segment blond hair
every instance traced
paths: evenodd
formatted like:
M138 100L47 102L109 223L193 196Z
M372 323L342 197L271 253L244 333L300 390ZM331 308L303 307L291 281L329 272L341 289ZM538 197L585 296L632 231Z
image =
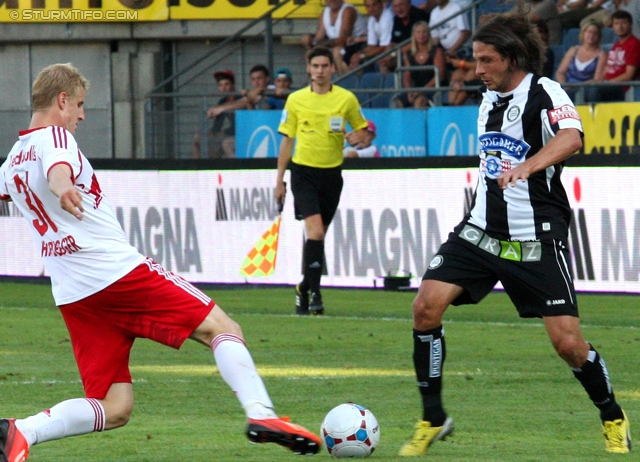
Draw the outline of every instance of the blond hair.
M36 78L32 86L32 108L34 112L45 110L51 106L60 93L66 92L70 99L76 96L80 88L83 88L86 92L89 88L89 81L69 62L64 64L53 64L43 69Z
M597 30L598 34L598 40L597 44L600 45L602 38L602 25L600 22L591 20L586 22L581 26L580 31L579 37L580 41L580 44L582 44L586 30L588 27L595 26Z
M415 37L415 30L419 27L424 27L426 30L426 32L429 36L429 40L427 44L427 52L429 53L434 46L434 42L433 38L431 34L431 29L426 21L420 20L415 23L412 28L411 39L411 54L414 55L417 53L418 46L417 41Z

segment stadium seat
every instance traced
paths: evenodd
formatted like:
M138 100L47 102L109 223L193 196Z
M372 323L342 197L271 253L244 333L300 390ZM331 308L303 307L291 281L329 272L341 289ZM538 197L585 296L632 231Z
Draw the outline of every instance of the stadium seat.
M601 43L603 44L614 43L619 39L611 27L606 27L608 28L603 28L602 33Z
M562 44L565 48L565 50L569 49L570 47L575 45L579 45L580 28L571 28L565 30L563 36Z
M602 44L601 42L600 48L607 53L610 51L615 43L616 42L603 42Z
M514 7L512 3L504 0L486 0L477 7L477 16L479 17L483 14L500 13L505 12L510 10Z
M371 101L371 108L389 108L391 100L395 93L381 93L378 97ZM395 73L392 72L387 74L384 78L381 88L384 89L391 89L395 88Z
M555 75L558 68L566 52L566 47L565 49L564 45L560 44L561 45L552 45L549 47L553 50L554 56L554 65L552 78L555 79Z
M337 78L335 82L338 85L342 87L350 90L354 90L360 88L360 76L357 74L353 74L343 78Z
M366 89L370 90L377 89L381 89L385 78L384 74L377 72L363 74L360 80L360 89ZM380 94L372 93L358 93L358 98L362 107L372 107L372 101L381 95Z

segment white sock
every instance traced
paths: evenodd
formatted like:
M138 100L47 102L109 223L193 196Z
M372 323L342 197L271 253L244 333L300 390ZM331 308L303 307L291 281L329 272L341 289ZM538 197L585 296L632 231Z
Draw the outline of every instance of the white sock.
M16 426L24 436L30 446L52 440L104 430L106 419L104 408L98 400L90 398L78 398L64 401L47 410L25 419L16 420Z
M219 334L212 340L211 347L221 376L234 392L244 409L248 418L261 419L271 417L276 417L271 400L267 392L263 382L256 369L251 356L243 340L237 336L230 334Z

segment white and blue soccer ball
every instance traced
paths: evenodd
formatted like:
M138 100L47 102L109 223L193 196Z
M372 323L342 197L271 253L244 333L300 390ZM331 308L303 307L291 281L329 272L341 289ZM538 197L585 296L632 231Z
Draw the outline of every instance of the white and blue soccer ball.
M320 433L329 454L334 457L343 458L368 457L376 448L380 439L380 428L376 418L371 411L362 406L352 403L346 403L333 408L326 416L321 424Z

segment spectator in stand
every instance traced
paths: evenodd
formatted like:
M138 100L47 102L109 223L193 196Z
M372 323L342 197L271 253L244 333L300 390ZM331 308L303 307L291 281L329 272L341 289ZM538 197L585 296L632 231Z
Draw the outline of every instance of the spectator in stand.
M251 90L242 90L242 97L210 108L207 112L209 118L214 118L225 112L232 112L238 109L266 109L266 99L263 95L269 84L270 76L268 68L261 64L253 66L250 71Z
M364 136L358 137L353 131L346 134L345 137L345 143L346 147L343 150L343 154L345 158L380 158L380 153L376 145L372 145L373 141L376 137L377 131L374 121L368 120L368 126Z
M436 43L443 47L447 56L454 58L466 59L471 58L471 51L469 47L468 40L471 34L470 28L466 14L461 12L461 8L459 4L445 0L438 0L438 6L432 10L429 25L432 32L432 36L436 39Z
M409 0L392 0L392 10L395 16L394 17L391 42L388 48L393 48L409 39L411 37L413 25L419 21L424 21L428 23L430 15L425 10L414 7ZM380 60L379 64L382 72L388 72L396 67L398 54L394 51ZM401 53L407 52L410 48L409 43L402 48Z
M265 65L257 64L250 69L251 90L242 90L241 95L232 95L222 98L217 105L207 109L207 117L214 120L214 125L210 137L209 150L209 157L222 157L226 158L235 157L235 123L234 112L238 109L267 109L266 100L263 94L269 83L269 70ZM235 80L233 72L226 70L214 74L219 86L219 90L222 92L221 88L229 89L232 93L235 89ZM196 133L193 144L193 156L198 159L201 155L201 134ZM225 83L220 83L225 80L229 83Z
M482 94L484 90L484 85L482 81L476 74L476 63L472 56L466 59L455 57L446 56L448 68L453 70L450 76L449 81L451 89L448 93L446 105L453 106L460 106L466 104L469 98L474 105L482 99ZM478 20L478 24L482 25L492 18L493 14L482 14ZM466 86L481 86L479 89L471 91L462 89Z
M594 22L581 28L580 39L580 44L573 46L567 50L556 72L555 80L560 83L593 82L598 82L604 79L605 70L607 62L607 53L600 46L602 35L602 28L599 22ZM566 90L570 97L574 99L577 88L570 88ZM587 96L590 92L586 92L585 99L588 101L593 99Z
M283 110L287 97L291 93L292 77L291 71L285 67L279 67L274 74L274 87L271 94L266 99L266 107L269 109L276 109Z
M445 74L446 70L446 63L444 51L436 42L430 33L430 29L427 23L423 21L418 21L413 27L410 50L404 54L404 66L409 67L433 65L437 67L440 81L440 85L444 85L446 80ZM424 70L417 70L405 71L403 77L403 84L405 88L430 87L436 87L436 74L434 70L430 69ZM408 107L423 108L428 106L431 94L419 92L411 92L409 93L403 93L397 98L397 102L403 107Z
M235 157L235 117L232 111L228 112L222 111L214 115L214 113L211 109L221 107L241 99L241 95L233 94L235 91L235 78L234 73L230 70L222 70L214 73L214 77L218 86L218 92L225 95L220 98L217 105L209 110L207 114L209 118L213 118L213 127L207 132L208 139L206 155L210 158L231 158ZM200 158L206 154L201 151L201 134L199 130L194 137L193 144L193 158Z
M303 37L303 45L309 50L316 46L323 46L331 49L338 74L345 72L353 54L357 53L366 46L367 34L367 21L359 12L355 6L342 0L326 0L326 6L318 19L318 26L316 34Z
M552 0L530 0L531 6L527 14L529 21L533 23L539 21L545 21L549 31L549 36L548 45L557 45L562 43L562 35L563 33L558 11L555 2Z
M543 66L542 75L551 79L555 78L554 77L553 73L555 66L555 55L552 49L548 45L549 30L545 21L540 20L532 23L532 28L536 34L537 33L541 40L544 47L544 52L545 60Z
M629 12L632 17L633 25L632 34L640 39L640 0L614 0L616 3L616 8L619 10L623 10Z
M390 43L393 26L394 15L390 10L384 7L383 0L365 0L365 6L369 15L367 26L367 45L358 53L354 53L351 57L348 68L352 69L358 66L365 61L374 57L386 50Z
M605 27L609 26L611 18L610 16L615 10L615 5L614 0L559 0L557 6L559 13L559 18L563 29L576 28L581 26L582 21L599 21Z
M612 14L612 27L618 38L608 54L604 80L608 82L637 80L640 72L640 40L632 34L632 24L633 20L630 14L626 11L618 10ZM629 87L625 86L608 86L599 88L598 95L598 101L623 101L625 98L625 94Z
M475 72L476 66L476 62L472 60L465 60L457 58L447 58L447 62L455 69L451 75L450 82L451 89L447 95L447 101L446 105L453 106L460 106L466 104L470 97L475 101L482 98L481 91L469 91L463 90L463 86L474 85L483 85L482 81L477 76Z

